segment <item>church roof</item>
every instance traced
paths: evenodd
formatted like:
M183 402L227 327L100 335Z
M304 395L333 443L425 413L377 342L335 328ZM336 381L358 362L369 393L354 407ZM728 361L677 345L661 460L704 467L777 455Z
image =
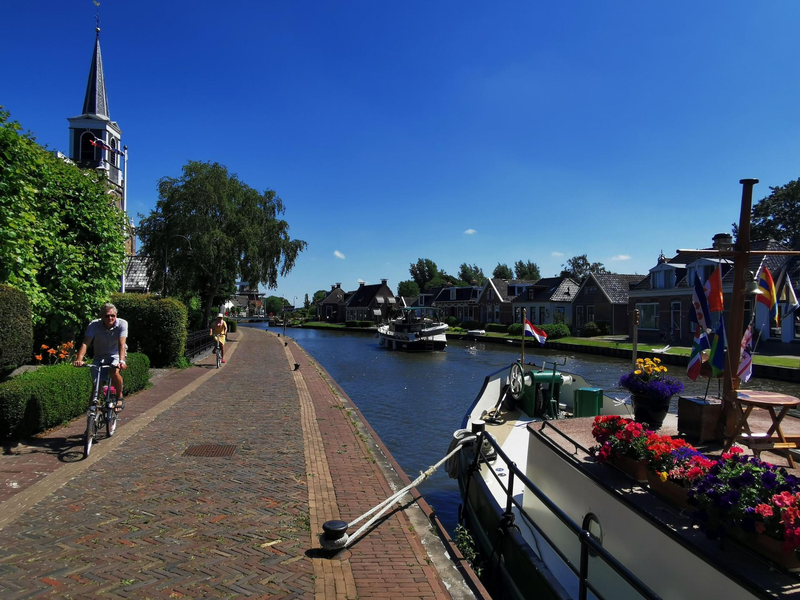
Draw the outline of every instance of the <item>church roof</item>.
M83 114L101 117L110 120L109 108L104 79L101 51L98 27L96 35L95 47L92 58L83 109Z

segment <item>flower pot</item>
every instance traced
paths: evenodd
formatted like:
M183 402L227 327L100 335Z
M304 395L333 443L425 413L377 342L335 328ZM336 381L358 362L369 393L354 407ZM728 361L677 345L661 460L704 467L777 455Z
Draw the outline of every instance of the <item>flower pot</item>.
M647 470L647 479L650 489L660 497L676 506L686 510L692 509L688 502L688 490L670 480L662 481L656 473Z
M616 457L611 460L610 464L619 470L641 483L647 481L647 470L646 468L647 462L643 460L635 460L624 456L622 457Z
M632 394L631 398L634 414L634 418L636 422L647 424L651 430L656 430L660 428L669 409L671 397L661 398L655 398L645 395Z
M737 541L751 550L760 555L786 570L794 572L800 572L800 563L794 550L785 551L784 546L784 542L773 538L763 534L751 534L745 533L740 530L734 530L735 532L733 536Z

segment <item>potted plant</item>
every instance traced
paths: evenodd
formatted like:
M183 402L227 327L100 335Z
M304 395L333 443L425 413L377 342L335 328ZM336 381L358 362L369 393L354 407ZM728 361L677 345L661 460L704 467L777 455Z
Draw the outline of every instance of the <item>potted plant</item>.
M636 369L622 376L618 384L632 393L631 397L635 421L646 424L654 430L660 428L668 411L671 397L683 391L684 387L681 382L667 375L667 368L661 364L661 359L637 359Z
M648 484L653 491L673 503L685 509L691 508L688 502L688 491L695 481L704 476L716 462L709 459L681 438L674 439L669 436L657 436L648 443L646 451Z
M649 437L655 436L654 432L644 429L641 423L615 415L608 415L595 417L592 432L593 436L599 445L591 449L599 462L609 462L638 481L643 482L647 480L646 467L646 449Z
M741 448L733 447L702 477L697 480L689 492L689 503L696 508L695 516L710 538L715 538L727 533L786 568L794 570L800 569L797 550L800 545L800 479L785 470L750 456L744 455Z

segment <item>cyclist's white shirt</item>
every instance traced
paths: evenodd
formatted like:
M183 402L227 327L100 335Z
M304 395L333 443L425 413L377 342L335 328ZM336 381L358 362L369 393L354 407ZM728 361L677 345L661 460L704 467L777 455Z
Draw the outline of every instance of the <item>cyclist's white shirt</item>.
M114 325L109 329L104 326L101 319L96 319L91 322L87 328L85 337L93 339L94 345L94 355L95 359L110 359L115 366L119 361L119 340L121 336L127 338L128 334L128 322L123 319L117 318Z

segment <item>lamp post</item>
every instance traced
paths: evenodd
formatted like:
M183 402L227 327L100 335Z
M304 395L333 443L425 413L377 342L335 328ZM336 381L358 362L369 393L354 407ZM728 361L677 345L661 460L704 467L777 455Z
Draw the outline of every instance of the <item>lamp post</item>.
M166 298L167 288L167 274L168 270L167 266L168 260L168 254L169 246L167 242L171 239L176 238L180 238L184 240L188 243L190 252L194 252L193 251L190 240L185 236L178 234L174 234L166 238L165 243L165 254L164 273L162 291L162 296Z
M131 223L128 218L127 213L127 173L128 151L128 147L123 145L123 152L121 153L123 157L123 174L122 197L121 207L127 225L131 228ZM126 283L126 275L125 271L127 267L126 263L123 268L121 279L121 293L125 293ZM127 234L131 231L129 230L125 232Z

